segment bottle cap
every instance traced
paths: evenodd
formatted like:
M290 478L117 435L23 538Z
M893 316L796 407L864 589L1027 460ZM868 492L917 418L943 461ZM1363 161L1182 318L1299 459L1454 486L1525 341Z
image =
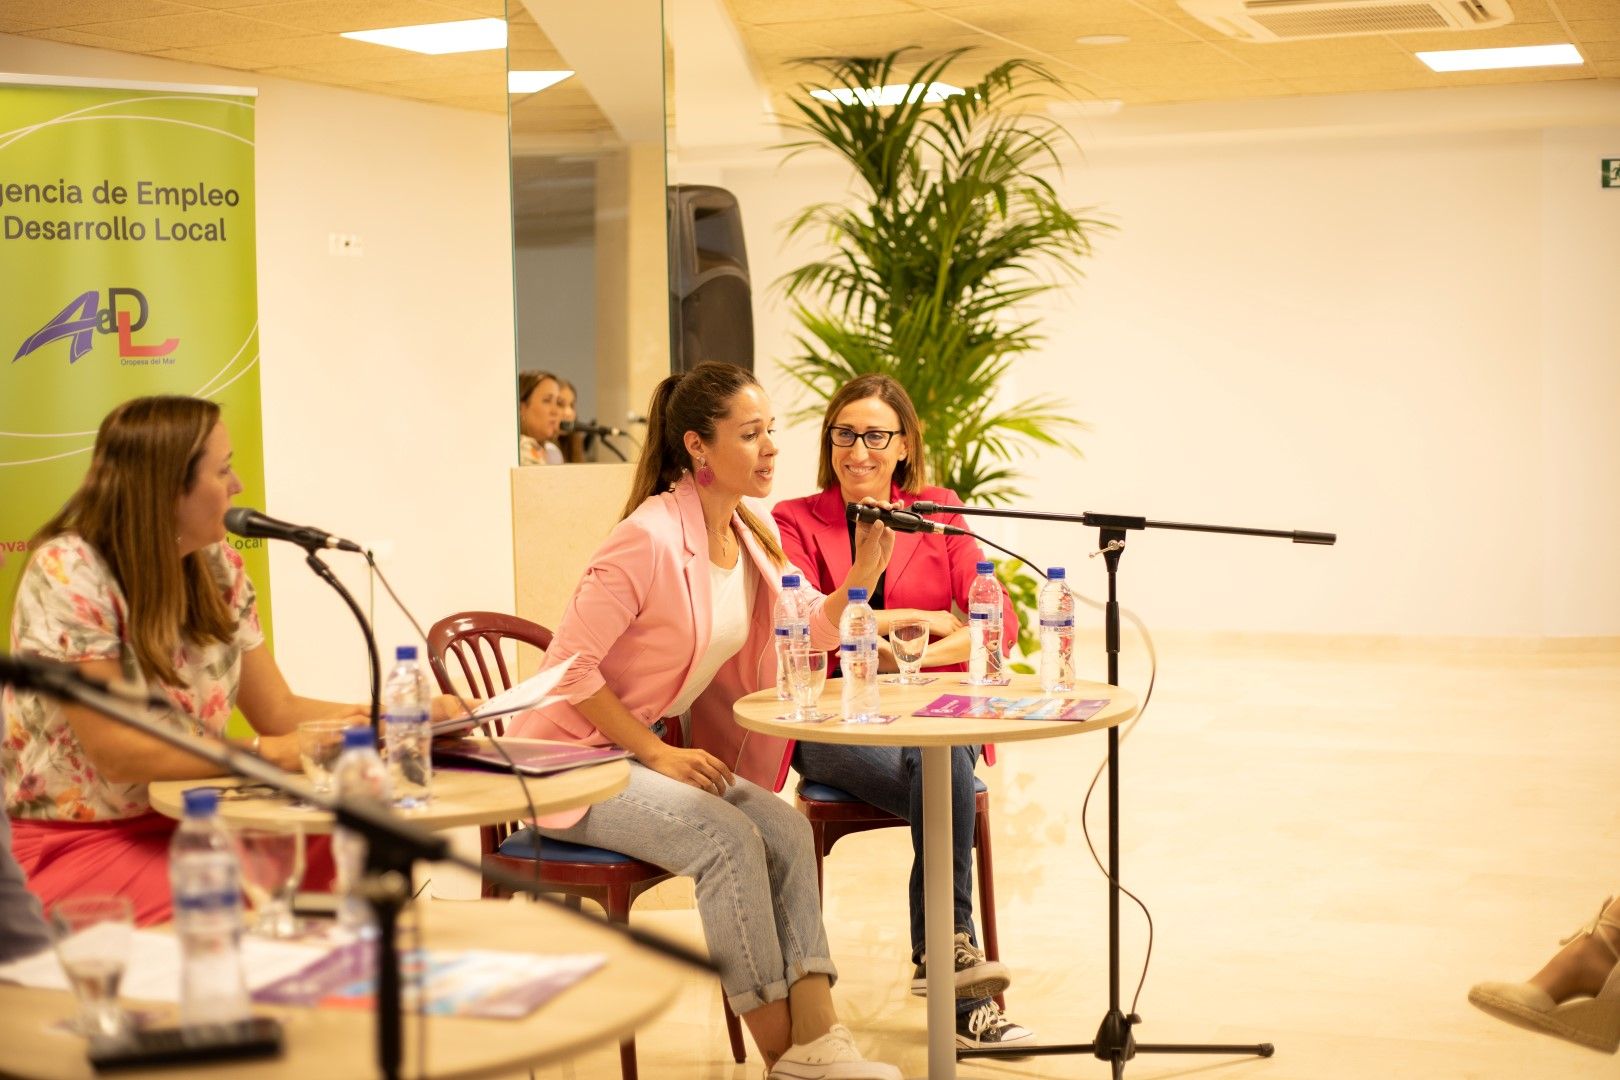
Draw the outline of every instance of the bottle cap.
M868 598L868 589L861 587L851 587L848 591L848 601L852 603L860 602L865 603Z
M189 818L196 817L208 817L216 814L218 802L218 789L211 787L187 789L183 794L184 815Z
M798 588L801 584L801 579L799 575L795 574L791 574L782 576L782 585L784 589L793 588Z
M345 751L353 749L369 749L375 747L375 734L369 726L350 726L343 731L343 747Z
M1063 580L1066 576L1065 568L1061 567L1050 567L1047 571L1047 576L1049 580Z
M416 645L399 645L396 650L396 660L400 661L409 660L413 661L417 659L418 655L418 651Z
M994 563L987 561L981 561L977 563L976 572L979 574L990 574L994 572Z

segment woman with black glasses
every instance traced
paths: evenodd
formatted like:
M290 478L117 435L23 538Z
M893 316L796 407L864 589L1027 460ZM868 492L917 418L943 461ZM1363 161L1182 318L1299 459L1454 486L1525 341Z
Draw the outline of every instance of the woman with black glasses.
M917 412L903 387L889 376L874 374L852 379L831 398L824 415L818 476L819 494L778 503L773 510L788 561L808 575L808 584L824 594L835 590L853 565L854 525L846 519L845 504L867 497L905 507L919 500L960 505L953 491L927 486L924 446ZM901 619L922 619L930 630L924 661L930 670L965 671L969 648L968 632L957 612L968 611L968 591L983 553L972 537L897 533L892 558L870 595L882 638ZM958 746L953 751L952 792L958 1042L965 1047L997 1047L1032 1041L1034 1033L1004 1017L991 998L1010 984L1010 972L999 961L986 961L973 929L971 868L975 812L974 770L978 748ZM914 994L925 994L921 771L919 749L799 742L794 752L793 765L807 781L833 786L911 823L914 856L909 886ZM1003 653L1017 638L1017 614L1003 593ZM879 645L883 669L897 670L887 641ZM966 529L959 514L933 518Z

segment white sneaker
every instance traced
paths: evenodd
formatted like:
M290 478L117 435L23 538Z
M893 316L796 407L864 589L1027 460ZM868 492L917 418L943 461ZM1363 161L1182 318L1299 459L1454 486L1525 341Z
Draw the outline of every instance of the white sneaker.
M768 1072L767 1080L902 1080L899 1068L883 1063L865 1061L859 1051L848 1028L838 1023L828 1033L808 1044L791 1046Z

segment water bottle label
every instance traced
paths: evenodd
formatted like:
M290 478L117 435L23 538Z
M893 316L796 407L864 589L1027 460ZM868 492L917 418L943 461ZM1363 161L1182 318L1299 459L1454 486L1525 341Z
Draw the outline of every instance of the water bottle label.
M794 628L790 626L776 626L774 633L779 637L787 638L794 636Z
M857 643L851 642L840 643L840 651L844 653L849 653L853 654L859 647Z
M1065 617L1043 617L1040 620L1040 625L1044 628L1059 628L1072 627L1075 619L1071 616Z
M975 621L988 621L990 618L990 613L986 611L974 611L969 613L970 620Z

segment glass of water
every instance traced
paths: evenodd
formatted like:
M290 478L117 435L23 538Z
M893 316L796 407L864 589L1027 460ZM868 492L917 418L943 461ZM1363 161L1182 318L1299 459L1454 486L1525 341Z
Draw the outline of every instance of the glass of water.
M254 932L260 936L279 939L299 936L300 927L294 912L294 897L306 870L304 835L301 830L283 831L256 829L241 829L235 834L240 857L243 890L256 913Z
M298 727L298 743L303 771L313 786L317 795L328 796L332 794L332 772L342 751L343 731L351 724L346 720L336 719L304 720Z
M901 684L910 684L923 682L918 675L929 639L929 625L925 619L898 619L891 624L889 636L890 645L901 673L896 681Z
M816 706L823 691L827 674L828 653L812 648L794 648L787 653L788 682L796 712L777 718L782 721L812 723L826 719L828 715L817 711Z
M123 1032L126 1020L118 1005L119 988L129 954L134 923L132 902L125 896L82 896L59 901L48 913L55 953L76 997L79 1011L74 1030L85 1036L118 1036Z

